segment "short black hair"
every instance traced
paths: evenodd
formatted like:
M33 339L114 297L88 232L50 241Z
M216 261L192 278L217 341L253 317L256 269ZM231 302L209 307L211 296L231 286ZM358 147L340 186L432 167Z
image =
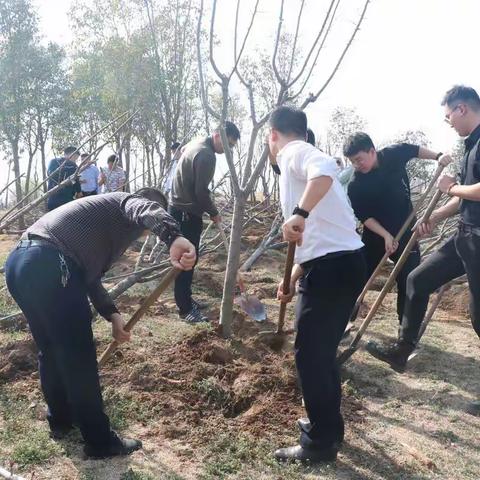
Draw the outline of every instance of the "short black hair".
M107 159L107 163L114 163L119 160L117 159L119 158L117 154L114 154L110 155Z
M172 143L172 144L170 148L171 150L175 150L176 151L180 146L181 145L180 142L176 142Z
M350 157L355 155L360 152L369 152L372 148L375 149L374 143L373 142L369 135L363 132L356 132L348 137L343 146L343 153L345 157Z
M226 135L230 138L236 141L240 139L240 132L238 128L234 123L230 121L226 121L224 126ZM220 131L220 126L215 129L215 133Z
M64 154L65 156L69 156L73 154L74 153L79 153L78 150L78 148L73 146L69 146L64 149Z
M79 156L81 156L81 158L85 158L90 156L90 154L88 153L83 153Z
M135 195L137 195L147 199L158 203L166 210L168 206L168 201L166 197L160 189L148 187L144 187L135 192Z
M307 143L311 144L311 145L315 146L315 140L316 142L314 131L313 133L312 129L308 128L307 131L306 139Z
M287 106L282 106L277 108L271 113L269 122L271 127L283 134L286 135L292 134L305 139L307 135L307 118L305 113L301 110Z
M454 85L451 89L447 91L442 100L441 105L443 106L447 105L450 107L454 107L461 103L464 103L470 106L473 110L478 111L480 110L480 98L478 94L474 88L461 85Z

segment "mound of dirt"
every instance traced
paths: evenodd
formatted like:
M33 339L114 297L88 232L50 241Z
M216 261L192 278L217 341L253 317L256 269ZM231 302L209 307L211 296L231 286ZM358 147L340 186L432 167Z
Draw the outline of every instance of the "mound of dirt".
M0 379L4 381L11 381L31 373L37 369L37 350L33 340L25 340L4 346L0 348Z
M246 319L240 314L236 314L234 320L234 336L232 340L223 340L216 331L202 330L179 343L146 360L131 349L124 349L124 359L114 361L109 364L107 378L120 379L147 410L161 409L161 431L170 438L183 439L192 445L200 445L210 441L212 437L231 428L239 428L257 438L275 437L277 441L291 431L297 417L304 416L291 347L275 353L263 340L258 331L266 329L265 324L259 325ZM347 416L356 415L349 399L346 404L352 412ZM125 365L134 365L125 378ZM354 399L357 410L361 408L360 403Z
M450 313L453 317L462 317L464 318L469 317L469 292L467 283L460 285L454 285L445 292L443 296L440 304L440 308Z

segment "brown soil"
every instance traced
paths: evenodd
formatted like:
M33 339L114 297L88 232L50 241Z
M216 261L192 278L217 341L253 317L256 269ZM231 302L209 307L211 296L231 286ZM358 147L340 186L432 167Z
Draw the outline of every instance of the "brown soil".
M37 369L37 350L33 340L25 340L0 347L0 380L5 381L13 381L16 379L31 373Z
M122 357L111 362L105 373L106 379L116 379L123 376L122 384L140 401L146 410L160 406L162 411L161 428L167 437L173 439L183 439L193 446L205 444L220 432L235 428L259 438L275 437L277 441L285 435L297 418L302 417L301 397L298 387L292 351L287 344L285 349L277 353L273 351L263 339L269 336L259 335L260 330L268 327L259 326L237 314L234 325L235 339L227 342L214 331L202 331L146 360L132 349L124 348ZM343 407L348 418L358 417L355 412L361 409L361 403L348 395ZM123 371L126 365L134 365L127 377L128 387L125 383Z

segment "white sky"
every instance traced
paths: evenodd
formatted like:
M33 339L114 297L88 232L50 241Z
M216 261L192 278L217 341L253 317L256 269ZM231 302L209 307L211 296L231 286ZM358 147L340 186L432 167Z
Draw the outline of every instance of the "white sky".
M454 83L464 83L480 90L479 66L475 52L478 44L480 13L480 0L372 0L361 30L335 78L316 104L308 107L309 122L316 134L322 137L327 127L327 119L332 109L339 105L355 107L368 123L368 131L377 143L407 129L423 129L432 142L432 148L447 151L453 147L457 135L443 122L443 110L439 103L443 94ZM68 28L67 12L72 0L36 0L39 10L43 34L50 39L66 45L73 37ZM280 0L261 0L259 20L252 41L254 47L267 48L271 45L271 33L265 33L275 26ZM310 33L315 32L326 8L327 0L307 0L307 11L302 30L306 44ZM342 33L348 35L357 12L364 0L345 0L347 7L340 17ZM236 0L220 0L219 35L222 49L224 35L229 35L222 15L234 16ZM291 25L295 18L298 0L286 0L285 23ZM332 51L343 46L339 35L333 37L328 48ZM330 69L324 63L318 66L319 77ZM320 77L310 90L315 91L321 83ZM245 9L244 22L249 20ZM224 52L220 51L220 61Z

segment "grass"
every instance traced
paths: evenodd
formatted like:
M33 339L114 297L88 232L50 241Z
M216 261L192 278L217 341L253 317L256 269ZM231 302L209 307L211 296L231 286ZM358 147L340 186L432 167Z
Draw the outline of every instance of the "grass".
M34 416L33 409L30 408L26 399L12 394L4 389L0 393L0 416L1 420L0 439L0 448L1 456L5 456L22 468L34 465L40 465L45 463L51 459L64 453L62 448L56 443L50 439L46 423L37 421Z
M266 442L253 439L243 435L225 435L220 436L210 447L209 455L206 460L198 480L222 480L228 478L234 478L240 480L247 480L255 478L272 478L280 480L299 480L304 478L305 469L299 465L279 465L274 459L272 453L272 446Z

